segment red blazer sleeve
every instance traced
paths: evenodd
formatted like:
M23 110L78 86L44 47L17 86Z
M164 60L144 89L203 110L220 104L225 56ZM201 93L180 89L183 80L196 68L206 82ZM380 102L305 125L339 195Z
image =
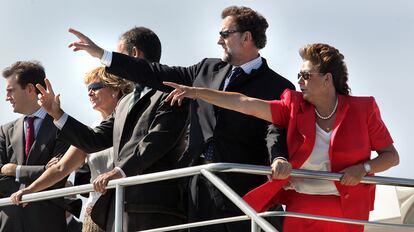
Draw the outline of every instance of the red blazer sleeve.
M287 126L289 122L290 108L289 106L291 102L292 96L292 90L287 89L282 93L281 98L281 100L274 100L270 102L270 108L272 116L272 123L278 127L287 127Z
M388 146L392 144L393 142L392 138L389 132L381 118L380 111L376 103L375 99L371 96L370 100L368 120L368 131L370 138L371 146L371 150L379 150Z

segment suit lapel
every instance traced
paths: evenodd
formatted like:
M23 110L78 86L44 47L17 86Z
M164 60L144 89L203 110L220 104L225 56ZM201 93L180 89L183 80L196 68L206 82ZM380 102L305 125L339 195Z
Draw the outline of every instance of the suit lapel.
M120 141L122 134L123 129L124 131L125 122L128 115L131 102L132 100L133 102L134 93L132 92L124 97L120 102L117 109L116 116L116 120L114 120L114 141ZM114 151L118 151L119 147L119 143L118 142L113 144L114 148ZM132 107L135 107L136 103L135 105Z
M227 64L227 65L220 69L214 72L213 73L211 77L211 81L208 87L211 88L219 90L225 78L230 71L232 66L229 64Z
M38 159L42 156L42 153L46 147L47 143L53 138L56 137L55 126L53 123L51 116L47 115L46 115L39 129L38 133L34 142L30 150L29 155L27 162L27 164L35 164Z
M121 128L119 129L121 130L117 131L118 139L115 147L115 142L114 144L114 151L116 151L119 155L121 145L124 141L122 139L125 133L130 130L134 129L133 121L132 123L131 120L138 120L139 116L140 118L142 114L137 112L140 111L147 109L146 105L148 103L148 99L157 91L153 89L152 89L149 91L137 101L131 109L129 112L129 103L132 99L133 95L132 93L132 96L128 96L130 100L126 99L124 106L120 109L121 113L119 122L118 119L118 115L115 121L116 122L118 121L117 125L115 128ZM126 128L124 127L128 127L128 131Z
M297 118L297 128L299 132L303 137L304 141L298 151L295 153L297 157L294 156L290 157L290 161L292 162L293 168L300 168L302 165L308 158L312 151L315 142L316 128L316 120L314 112L314 107L310 104L306 102L302 102L300 108L301 106L301 112L298 113Z
M330 146L330 150L329 152L330 156L332 155L331 148L333 146L338 130L340 127L348 111L349 107L349 105L344 96L340 95L338 95L338 106L335 121L331 137Z
M16 155L17 164L20 165L24 165L25 163L24 141L24 117L22 117L18 119L14 125L10 130L14 130L8 133L12 135L11 140L11 144L13 148L14 154L15 157Z

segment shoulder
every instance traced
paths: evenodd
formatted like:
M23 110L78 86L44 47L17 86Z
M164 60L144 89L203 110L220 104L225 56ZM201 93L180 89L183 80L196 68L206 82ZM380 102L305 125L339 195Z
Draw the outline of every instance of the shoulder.
M257 70L260 77L261 75L262 79L270 85L277 86L275 87L282 90L287 89L295 90L295 87L292 82L275 71L269 67L265 58L262 58L263 62L262 66Z
M0 126L2 134L4 131L4 133L9 130L9 129L14 127L16 125L23 120L23 118L20 118L16 119L12 121L7 123Z
M374 97L370 96L346 96L340 95L343 96L344 100L345 101L353 108L362 109L366 110L370 108L372 108L373 105L376 105L376 102Z
M281 95L281 100L286 102L299 103L303 102L304 101L302 93L294 90L288 89L286 89Z
M204 58L203 60L196 64L196 65L199 69L206 70L211 72L218 71L229 64L218 58Z

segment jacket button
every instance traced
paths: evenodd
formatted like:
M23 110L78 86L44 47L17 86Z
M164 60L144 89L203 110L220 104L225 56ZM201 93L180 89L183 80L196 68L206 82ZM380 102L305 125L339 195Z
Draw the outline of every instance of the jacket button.
M345 194L344 197L346 199L347 199L351 196L349 194Z

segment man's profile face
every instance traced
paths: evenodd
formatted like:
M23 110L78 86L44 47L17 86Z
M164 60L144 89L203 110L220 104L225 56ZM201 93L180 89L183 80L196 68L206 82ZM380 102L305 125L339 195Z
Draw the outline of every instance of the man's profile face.
M118 43L116 52L127 55L130 55L127 51L124 44L124 42L121 38Z
M221 36L220 37L217 43L222 46L223 50L223 61L227 62L233 65L240 65L240 56L244 51L242 44L242 32L238 32L237 30L237 26L233 17L232 16L228 16L222 20L221 32L228 32L228 31L232 32L225 37Z
M25 114L27 106L29 105L29 101L30 101L27 85L25 89L24 89L18 84L16 75L12 75L6 79L6 101L9 101L11 105L13 108L13 112L18 113Z

